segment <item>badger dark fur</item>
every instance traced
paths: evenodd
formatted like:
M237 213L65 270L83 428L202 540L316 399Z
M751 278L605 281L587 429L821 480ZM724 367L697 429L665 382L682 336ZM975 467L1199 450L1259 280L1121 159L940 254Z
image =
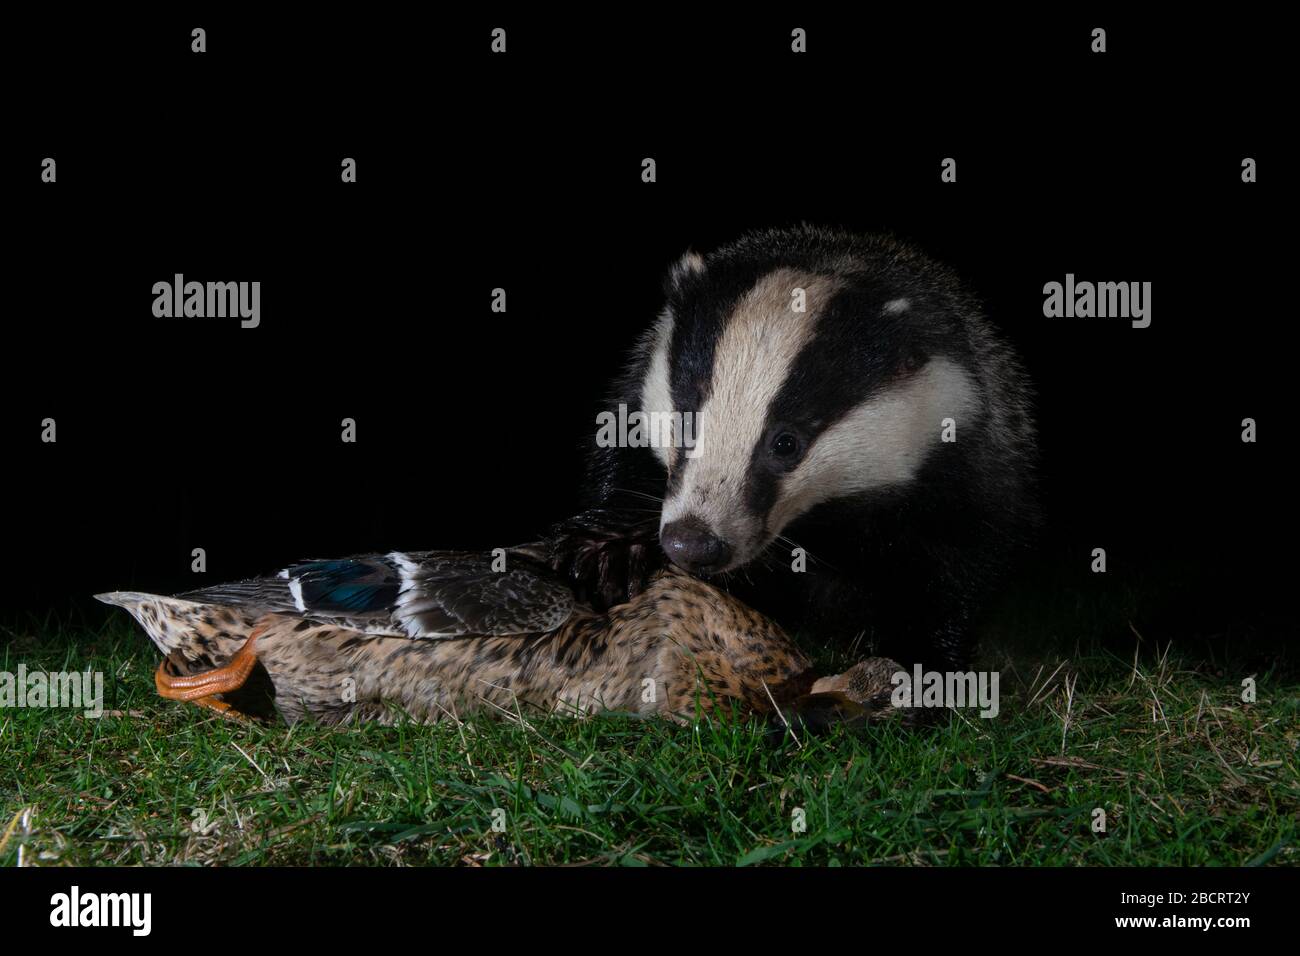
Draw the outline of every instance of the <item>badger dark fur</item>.
M588 510L555 529L553 560L589 599L606 606L627 599L667 557L688 571L713 579L790 629L938 670L967 667L977 613L1036 521L1033 487L1035 444L1029 389L1019 363L951 272L897 239L806 227L753 232L706 256L689 252L669 270L664 311L638 344L606 407L697 414L697 447L599 447L591 454ZM795 546L807 554L806 571L793 571ZM942 440L945 424L955 431L955 441Z

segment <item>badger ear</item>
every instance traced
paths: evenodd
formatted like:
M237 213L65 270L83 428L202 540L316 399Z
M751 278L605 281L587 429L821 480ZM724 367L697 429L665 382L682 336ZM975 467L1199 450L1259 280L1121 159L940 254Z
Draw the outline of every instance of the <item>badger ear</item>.
M703 257L698 253L692 250L687 250L670 268L666 283L666 291L670 293L680 288L685 281L692 277L702 275L706 269Z

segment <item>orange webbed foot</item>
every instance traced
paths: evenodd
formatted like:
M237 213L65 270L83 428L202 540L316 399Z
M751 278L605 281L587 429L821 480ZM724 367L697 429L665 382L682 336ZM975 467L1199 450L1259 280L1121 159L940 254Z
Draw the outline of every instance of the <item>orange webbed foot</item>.
M228 718L246 720L252 719L214 696L235 691L244 685L256 664L255 641L271 625L261 624L253 628L244 644L224 666L200 674L173 676L165 672L166 661L160 663L155 673L155 683L158 694L165 699L188 701L212 710Z

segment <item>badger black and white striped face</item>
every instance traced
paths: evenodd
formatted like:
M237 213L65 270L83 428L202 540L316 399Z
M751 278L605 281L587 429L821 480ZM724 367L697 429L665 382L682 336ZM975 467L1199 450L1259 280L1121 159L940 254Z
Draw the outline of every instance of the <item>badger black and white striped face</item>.
M668 304L646 344L650 354L641 394L645 412L696 412L696 447L655 447L669 473L659 529L662 546L673 563L700 574L728 571L752 561L795 520L822 503L912 481L930 451L940 443L945 418L960 422L977 409L975 382L944 344L946 326L920 303L899 294L898 285L854 270L851 264L812 268L687 254L670 274Z

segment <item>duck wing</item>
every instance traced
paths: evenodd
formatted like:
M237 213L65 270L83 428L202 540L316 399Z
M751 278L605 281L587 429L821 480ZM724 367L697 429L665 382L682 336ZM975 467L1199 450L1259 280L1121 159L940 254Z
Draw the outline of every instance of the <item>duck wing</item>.
M570 618L576 605L572 590L530 551L506 551L503 570L493 570L501 561L491 553L436 551L377 554L304 562L286 568L276 576L235 582L177 595L181 599L292 615L370 633L420 639L527 634L552 631Z

